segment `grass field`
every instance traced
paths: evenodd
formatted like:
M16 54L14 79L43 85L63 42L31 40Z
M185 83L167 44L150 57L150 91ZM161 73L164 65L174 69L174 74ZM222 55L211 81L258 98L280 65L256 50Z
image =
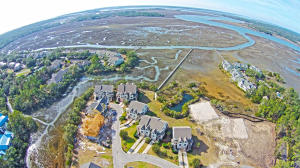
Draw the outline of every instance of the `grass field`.
M142 162L138 161L140 162L131 162L126 165L125 164L125 168L132 168L130 167L135 168L158 168L160 167L150 164L151 163Z
M129 138L125 140L122 137L121 139L122 147L125 152L126 152L130 149L137 139L137 138L134 137L134 134L136 130L137 125L135 124L132 125L132 126L126 129L123 129L128 132L128 136Z
M196 158L200 159L203 164L207 165L214 162L218 159L217 156L217 149L215 145L213 143L212 139L211 139L204 135L200 135L199 131L200 132L202 132L203 128L195 123L194 123L187 118L179 119L172 118L162 113L160 109L162 105L160 102L154 100L154 92L150 91L144 91L150 102L148 104L150 111L151 114L160 118L163 120L168 122L169 127L178 126L190 126L192 129L192 134L194 138L195 143L199 142L201 143L200 148L194 150L190 153L188 153L188 159L190 164L194 158ZM174 154L171 149L166 149L162 147L161 146L161 150L167 150L168 155L173 157L173 159L167 158L163 158L175 164L178 164L177 154ZM148 153L149 154L159 157L159 156L150 149Z
M31 70L29 69L24 69L19 72L17 73L16 74L17 77L24 75L22 76L25 76L31 72Z

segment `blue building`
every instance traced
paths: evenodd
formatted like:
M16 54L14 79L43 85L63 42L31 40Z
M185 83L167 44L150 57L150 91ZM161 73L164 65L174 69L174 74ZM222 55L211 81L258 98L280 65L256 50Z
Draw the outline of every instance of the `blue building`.
M9 131L6 130L6 126L8 119L8 117L3 115L0 112L0 156L3 155L5 155L5 152L9 147L11 143L11 139L13 138L13 133Z

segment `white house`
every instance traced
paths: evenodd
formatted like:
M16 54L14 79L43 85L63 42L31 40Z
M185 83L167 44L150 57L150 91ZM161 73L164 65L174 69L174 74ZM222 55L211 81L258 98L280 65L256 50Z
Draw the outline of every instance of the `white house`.
M136 120L140 118L140 116L144 115L148 110L148 105L144 103L136 101L131 101L127 109L127 118L130 118Z
M184 126L180 127L173 127L172 136L172 144L173 148L175 151L182 150L187 151L191 150L193 143L192 135L191 130L191 128L187 126Z
M149 137L151 140L156 141L162 140L168 127L168 123L167 122L160 119L160 118L148 116L144 115L145 116L142 116L138 126L137 127L137 135L142 136Z

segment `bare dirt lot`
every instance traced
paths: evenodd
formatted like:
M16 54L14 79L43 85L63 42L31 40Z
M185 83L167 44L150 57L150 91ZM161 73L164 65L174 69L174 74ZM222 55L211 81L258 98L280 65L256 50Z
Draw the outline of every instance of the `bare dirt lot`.
M209 121L215 119L217 119L219 117L212 107L209 102L198 102L200 103L192 104L189 106L190 110L190 114L194 120L200 123L202 122Z
M205 136L211 140L213 145L217 147L217 161L214 163L208 165L214 167L235 167L240 166L263 167L265 168L272 167L275 162L275 158L274 153L276 143L275 142L275 125L268 122L254 123L247 120L242 119L230 118L219 113L218 114L220 118L216 119L203 122L199 125L203 126L203 132Z

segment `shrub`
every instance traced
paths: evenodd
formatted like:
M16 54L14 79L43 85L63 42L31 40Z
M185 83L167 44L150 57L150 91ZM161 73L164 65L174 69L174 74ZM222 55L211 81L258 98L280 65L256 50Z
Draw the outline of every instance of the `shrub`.
M202 166L201 161L199 159L195 158L194 160L193 158L192 165L193 167L196 168L201 168Z
M151 141L152 140L148 137L146 137L145 141L148 145Z
M160 147L157 143L152 146L152 150L157 154L161 153L160 152Z
M123 139L127 139L128 137L128 132L124 130L122 130L120 131L120 135Z
M126 117L124 116L122 116L118 119L121 121L127 120L126 119Z

